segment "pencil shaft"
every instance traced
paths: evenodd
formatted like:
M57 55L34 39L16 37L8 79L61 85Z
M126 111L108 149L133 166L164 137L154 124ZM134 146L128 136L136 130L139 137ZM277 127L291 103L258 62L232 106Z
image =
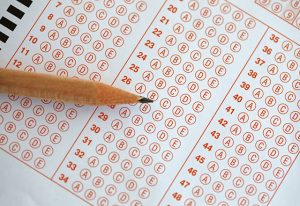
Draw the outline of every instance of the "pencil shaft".
M0 93L10 93L18 95L48 99L53 99L61 101L70 102L85 105L106 105L113 104L136 103L141 97L120 89L115 88L108 85L92 81L82 80L74 78L66 78L43 74L35 73L4 69L0 69Z

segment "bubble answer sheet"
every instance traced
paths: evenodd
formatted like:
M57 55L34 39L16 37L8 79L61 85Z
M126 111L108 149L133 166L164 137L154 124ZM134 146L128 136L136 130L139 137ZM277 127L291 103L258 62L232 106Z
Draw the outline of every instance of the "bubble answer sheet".
M153 104L113 105L96 107L77 105L50 100L32 98L10 94L0 94L0 206L8 206L92 205L97 206L202 206L206 205L221 206L298 206L300 201L300 165L299 161L300 131L300 0L42 0L0 0L0 67L103 82L154 100Z

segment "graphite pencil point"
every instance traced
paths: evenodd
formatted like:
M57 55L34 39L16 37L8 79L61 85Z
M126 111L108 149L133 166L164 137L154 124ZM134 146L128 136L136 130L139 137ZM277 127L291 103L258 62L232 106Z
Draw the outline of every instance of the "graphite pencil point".
M150 99L145 97L141 97L141 99L139 99L139 102L142 103L153 103L153 100Z

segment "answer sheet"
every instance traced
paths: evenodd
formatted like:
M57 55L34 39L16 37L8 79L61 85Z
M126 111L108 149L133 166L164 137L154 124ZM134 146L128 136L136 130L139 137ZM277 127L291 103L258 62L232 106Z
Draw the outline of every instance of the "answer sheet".
M94 107L32 98L10 94L0 94L0 205L36 206L45 205L84 205L107 206L119 205L138 206L144 205L174 206L178 205L191 206L213 205L218 206L299 205L300 173L299 155L300 133L300 45L300 0L92 0L1 0L0 5L0 64L2 68L13 69L86 79L103 82L154 100L153 104L113 105Z

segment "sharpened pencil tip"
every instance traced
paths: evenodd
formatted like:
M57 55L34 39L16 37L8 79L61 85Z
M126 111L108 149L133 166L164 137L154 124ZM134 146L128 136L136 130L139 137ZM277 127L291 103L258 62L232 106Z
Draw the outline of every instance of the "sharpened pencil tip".
M140 103L153 103L153 100L150 99L145 97L141 97L139 100Z

